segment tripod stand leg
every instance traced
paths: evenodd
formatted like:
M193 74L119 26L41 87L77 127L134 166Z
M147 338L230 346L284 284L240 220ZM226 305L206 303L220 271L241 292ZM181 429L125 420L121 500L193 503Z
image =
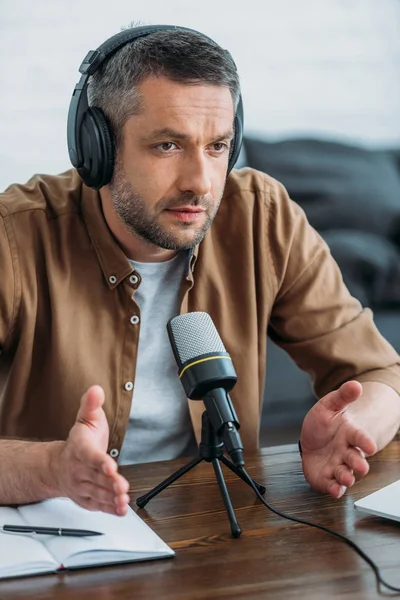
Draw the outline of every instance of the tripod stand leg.
M143 508L150 500L183 475L189 471L202 461L204 459L201 457L197 457L182 467L151 490L146 494L140 497L136 501L136 503L139 508Z
M222 470L217 458L213 458L211 461L214 468L215 473L222 497L228 516L230 522L232 535L235 538L240 536L242 532L235 515L233 508L226 485L223 475Z
M232 461L231 461L223 455L219 457L219 460L229 468L239 477L246 483L251 487L249 482L246 477L242 472L240 468L236 467ZM252 480L258 490L262 495L266 493L266 488L262 485L253 480Z

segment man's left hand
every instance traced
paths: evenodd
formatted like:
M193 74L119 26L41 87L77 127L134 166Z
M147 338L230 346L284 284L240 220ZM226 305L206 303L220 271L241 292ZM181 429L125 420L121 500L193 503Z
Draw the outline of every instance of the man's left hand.
M345 493L346 489L354 484L357 477L365 476L369 470L369 465L365 457L372 455L377 452L377 446L370 434L357 423L356 419L348 408L362 395L362 385L356 381L350 381L343 384L339 389L329 393L321 399L313 406L304 419L301 435L302 457L304 475L312 487L318 491L329 494L334 498L339 498Z

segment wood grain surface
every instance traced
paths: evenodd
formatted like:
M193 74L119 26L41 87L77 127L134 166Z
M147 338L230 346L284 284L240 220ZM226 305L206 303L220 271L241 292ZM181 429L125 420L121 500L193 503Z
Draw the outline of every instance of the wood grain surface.
M224 466L223 471L237 518L243 530L241 538L233 539L212 466L204 462L149 502L144 509L136 509L135 500L186 462L181 460L153 463L121 468L132 486L131 504L151 527L176 550L176 557L169 559L66 572L59 574L0 581L0 600L28 598L39 600L81 598L85 600L140 599L195 600L227 598L244 599L266 598L287 600L295 599L323 600L333 598L360 600L400 596L383 588L378 590L372 569L346 544L317 529L291 522L272 513L260 503L250 488ZM400 587L400 523L356 513L353 506L354 501L400 478L400 442L398 438L370 461L371 467L368 477L358 482L339 502L310 490L302 473L300 458L296 446L283 446L260 450L258 455L246 457L246 466L250 475L267 487L266 499L279 510L324 525L348 536L362 548L381 568L382 576L391 584Z

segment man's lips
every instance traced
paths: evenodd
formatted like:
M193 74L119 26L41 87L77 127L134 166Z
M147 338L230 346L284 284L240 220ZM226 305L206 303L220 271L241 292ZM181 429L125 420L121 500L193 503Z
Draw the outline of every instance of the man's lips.
M166 213L167 212L176 219L180 221L190 223L199 220L206 211L203 207L184 206L179 207L174 207L166 209Z
M181 207L174 207L166 209L169 211L177 212L196 213L200 213L205 212L205 209L201 207L185 206Z

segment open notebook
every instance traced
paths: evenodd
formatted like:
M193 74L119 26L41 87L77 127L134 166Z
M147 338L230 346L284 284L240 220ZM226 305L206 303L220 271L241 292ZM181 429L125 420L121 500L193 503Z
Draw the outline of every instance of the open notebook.
M359 500L354 503L356 510L363 513L370 514L398 521L400 521L400 480L395 482Z
M25 535L0 532L0 578L21 576L56 571L69 568L79 568L170 557L176 554L131 508L124 517L113 516L102 512L94 512L83 509L67 498L56 498L41 502L22 506L18 508L0 506L0 525L6 524L25 525L87 529L104 533L104 535L88 537L64 537L41 535Z

